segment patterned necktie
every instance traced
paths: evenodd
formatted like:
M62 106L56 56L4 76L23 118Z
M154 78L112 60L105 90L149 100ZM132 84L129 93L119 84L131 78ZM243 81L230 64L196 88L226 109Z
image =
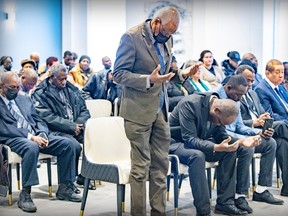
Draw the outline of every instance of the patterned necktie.
M259 116L257 112L256 107L255 107L253 102L248 95L245 95L245 98L248 106L251 112L252 112L257 116L255 117L259 117Z
M18 113L14 110L12 106L12 102L10 101L9 100L8 107L8 108L13 117L17 120L17 127L20 128L27 129L29 133L34 134L33 130L31 126L22 115Z
M283 102L287 104L287 102L281 91L282 90L280 90L276 87L275 86L275 90L278 95L282 100Z
M155 48L159 59L161 68L160 73L162 75L166 74L165 73L165 66L164 57L162 56L157 42L155 42L154 45ZM159 107L157 111L158 114L162 108L164 104L164 96L163 87L162 85L162 89L160 97L160 102Z

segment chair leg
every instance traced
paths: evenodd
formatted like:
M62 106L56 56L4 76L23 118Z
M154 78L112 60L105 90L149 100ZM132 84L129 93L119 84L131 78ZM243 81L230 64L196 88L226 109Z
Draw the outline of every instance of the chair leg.
M252 182L252 192L254 192L256 188L255 177L255 158L252 158L251 167Z
M119 184L117 184L117 214L118 216L122 216L122 203L123 189L123 185Z
M184 174L180 174L179 180L178 191L178 197L179 197L182 184L184 178ZM174 181L175 181L175 180L174 179Z
M46 160L47 166L48 182L48 196L51 197L52 197L52 183L51 168L51 159L49 158Z
M169 201L170 184L171 176L171 175L168 175L167 178L166 182L167 181L166 183L167 185L166 200Z
M276 157L276 168L277 182L277 188L280 188L280 183L281 185L280 180L280 166Z
M207 180L209 192L210 201L210 205L212 205L212 192L211 185L212 187L211 182L211 168L207 168L206 173L207 171Z
M9 164L8 167L9 172L8 170L9 183L8 198L8 205L11 206L12 204L12 164Z
M17 182L17 187L19 191L20 189L20 164L18 163L16 163L16 168Z
M216 172L217 167L215 167L213 180L212 184L212 188L210 188L214 190L216 182L217 176L217 170Z
M90 180L89 178L85 178L84 185L84 189L81 203L80 216L84 216L84 211L86 203L88 193L89 189L87 188L89 188L89 184Z
M124 214L125 210L125 185L123 185L122 190L122 211Z
M174 216L177 216L178 214L178 203L179 193L181 185L178 185L178 177L179 179L178 173L174 172L173 181L174 179ZM183 176L184 178L184 175Z

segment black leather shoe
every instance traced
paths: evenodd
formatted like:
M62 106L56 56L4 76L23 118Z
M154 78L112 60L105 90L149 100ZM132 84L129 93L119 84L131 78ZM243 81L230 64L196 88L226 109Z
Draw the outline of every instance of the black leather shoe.
M240 197L237 199L235 199L235 204L237 208L248 212L248 214L250 214L254 211L253 210L249 205L246 199L244 198L246 197Z
M280 199L275 198L268 190L266 190L262 193L259 193L255 192L254 191L252 200L254 201L265 202L270 204L279 205L283 205L284 203L284 201Z
M72 190L77 194L80 194L81 192L73 182L71 185L70 185Z
M288 196L288 186L284 185L283 185L281 190L281 194L279 195L284 196Z
M246 211L242 211L244 210L238 209L235 205L229 204L231 205L226 205L216 204L215 209L215 213L217 214L234 215L246 215L249 213Z
M57 199L61 200L65 200L75 202L80 202L82 201L82 197L74 192L71 187L72 186L70 185L74 183L65 184L62 184L62 182L59 186L57 191L56 194Z
M84 186L84 183L85 179L82 175L78 175L76 183L79 185ZM96 190L96 188L91 182L90 180L89 183L89 188L88 186L89 190Z
M24 211L25 212L36 212L37 210L37 208L33 202L31 197L30 193L26 192L28 191L22 190L19 196L19 199L17 203L18 207Z
M210 212L209 214L198 214L197 212L196 216L211 216Z

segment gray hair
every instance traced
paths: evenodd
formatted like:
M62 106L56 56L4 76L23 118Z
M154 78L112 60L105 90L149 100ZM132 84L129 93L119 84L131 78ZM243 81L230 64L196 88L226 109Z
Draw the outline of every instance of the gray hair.
M170 22L172 21L176 23L178 27L180 20L180 16L179 12L176 7L171 6L167 6L169 7L165 7L159 10L155 16L155 18L157 17L161 19L161 22L166 23Z
M60 63L57 62L53 64L50 69L50 75L53 76L58 76L61 72L65 72L67 75L67 71L64 65Z
M13 77L11 76L15 76L17 79L18 81L19 79L19 78L17 74L17 73L10 71L4 73L0 73L0 86L2 86L6 83L7 83L8 78Z

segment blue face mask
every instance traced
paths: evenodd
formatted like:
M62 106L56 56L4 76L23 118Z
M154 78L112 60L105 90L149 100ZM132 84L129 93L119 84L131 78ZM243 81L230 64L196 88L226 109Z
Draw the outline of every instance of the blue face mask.
M157 42L158 43L164 44L165 43L170 39L170 36L168 37L164 35L160 32L159 32L157 36L153 35L154 38Z

